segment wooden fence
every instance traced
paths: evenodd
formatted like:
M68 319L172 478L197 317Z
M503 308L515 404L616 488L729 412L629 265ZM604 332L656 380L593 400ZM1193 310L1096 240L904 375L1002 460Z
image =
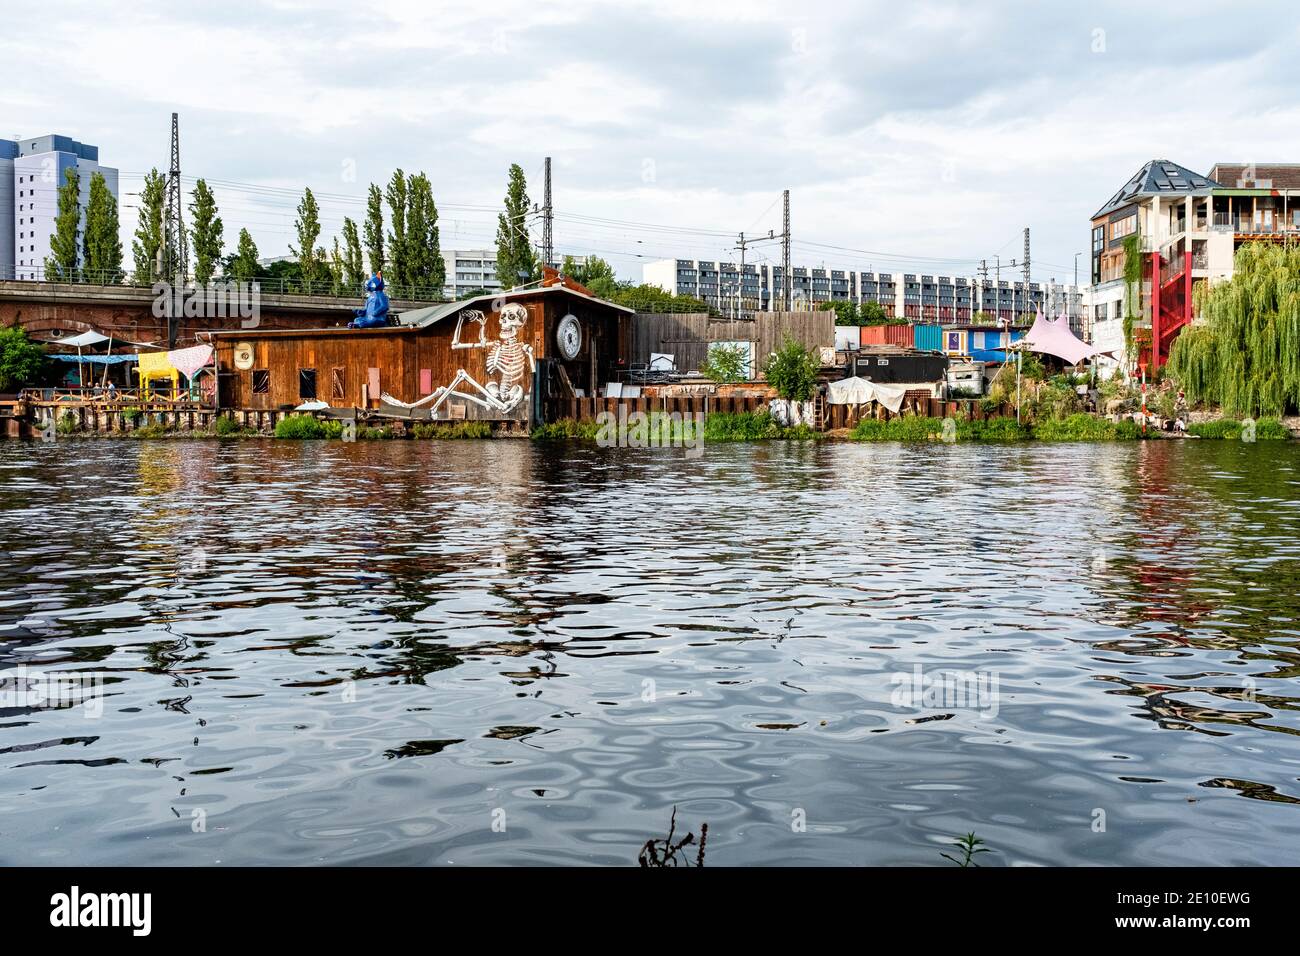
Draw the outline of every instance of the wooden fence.
M813 350L834 345L834 311L812 312L759 312L751 319L732 320L712 317L705 313L637 313L632 323L631 352L628 360L633 364L648 364L652 353L673 354L676 368L681 371L697 371L707 356L709 343L739 341L754 342L754 362L759 367L768 355L779 348L787 336Z

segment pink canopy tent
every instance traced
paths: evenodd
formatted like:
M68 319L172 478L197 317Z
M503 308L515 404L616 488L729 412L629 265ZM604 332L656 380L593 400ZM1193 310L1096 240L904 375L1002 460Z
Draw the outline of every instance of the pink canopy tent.
M1023 345L1030 350L1059 357L1072 365L1102 353L1102 350L1081 341L1070 329L1068 316L1062 312L1055 320L1047 318L1039 308L1032 327L1022 340Z

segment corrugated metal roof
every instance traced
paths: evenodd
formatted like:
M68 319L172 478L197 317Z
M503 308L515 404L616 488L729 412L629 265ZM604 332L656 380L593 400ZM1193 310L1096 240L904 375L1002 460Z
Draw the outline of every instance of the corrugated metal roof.
M1206 194L1221 185L1210 177L1197 173L1170 161L1157 159L1148 162L1101 208L1091 218L1096 219L1128 204L1141 196Z
M449 303L444 303L422 309L409 310L400 314L397 318L399 326L408 327L426 327L475 304L530 295L553 293L562 293L580 298L634 315L636 310L588 295L563 285L555 285L545 287L534 287L512 290L508 292L492 292Z

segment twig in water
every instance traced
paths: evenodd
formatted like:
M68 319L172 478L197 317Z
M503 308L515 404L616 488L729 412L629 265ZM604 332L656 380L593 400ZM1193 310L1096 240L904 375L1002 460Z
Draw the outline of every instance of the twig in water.
M662 840L650 839L643 846L638 856L638 864L644 868L691 866L689 857L683 852L685 847L693 845L698 846L694 866L703 867L708 827L707 823L702 824L699 843L695 844L695 835L689 832L674 844L676 813L677 807L674 805L668 837Z

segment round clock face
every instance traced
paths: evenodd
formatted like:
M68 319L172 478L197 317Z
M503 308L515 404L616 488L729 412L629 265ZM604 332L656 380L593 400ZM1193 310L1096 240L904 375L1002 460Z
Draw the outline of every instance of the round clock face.
M253 347L251 343L242 342L235 345L233 356L235 367L240 370L244 370L251 369L254 363Z
M581 349L582 333L580 324L574 315L568 314L561 319L557 329L557 343L561 353L567 360L572 360L577 357Z

